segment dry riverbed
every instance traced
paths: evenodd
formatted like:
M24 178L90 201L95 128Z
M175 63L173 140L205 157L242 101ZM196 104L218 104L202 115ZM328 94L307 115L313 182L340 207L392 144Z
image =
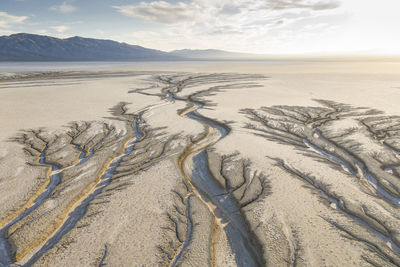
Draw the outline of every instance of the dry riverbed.
M204 62L198 66L159 66L160 71L153 65L104 69L44 71L9 73L0 79L0 204L0 266L400 266L400 108L400 74L396 65L377 63L341 63L316 63L287 65L245 66L231 65L208 68Z

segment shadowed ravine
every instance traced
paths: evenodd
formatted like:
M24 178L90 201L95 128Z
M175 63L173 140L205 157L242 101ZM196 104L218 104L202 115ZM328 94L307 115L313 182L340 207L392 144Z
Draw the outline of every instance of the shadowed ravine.
M178 113L180 116L184 116L202 123L206 129L205 135L190 145L179 158L179 166L187 182L190 186L193 192L208 208L210 212L215 218L217 222L226 233L231 248L238 266L262 266L263 262L261 254L250 235L245 221L236 202L225 188L222 188L213 176L209 169L206 150L228 134L230 129L221 123L196 113L198 109L202 108L204 104L198 101L177 97L173 91L179 92L184 88L186 80L174 82L170 80L163 80L163 82L168 82L169 86L162 90L171 101L183 101L188 104L186 108ZM170 265L175 266L188 242L187 238ZM190 237L190 230L187 235Z

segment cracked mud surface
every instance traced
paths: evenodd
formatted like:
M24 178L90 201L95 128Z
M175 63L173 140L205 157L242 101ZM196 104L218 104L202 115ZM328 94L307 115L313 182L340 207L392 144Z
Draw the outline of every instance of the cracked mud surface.
M0 266L400 266L400 116L373 108L324 99L307 98L307 104L275 104L268 97L276 92L269 87L274 81L266 75L250 74L129 71L34 73L3 79L0 84L1 91L11 95L18 88L24 92L37 88L51 97L64 88L85 92L87 99L97 96L97 106L79 106L76 112L61 118L60 124L46 121L52 114L43 114L43 119L24 124L5 136L0 156L0 185L6 197L0 211ZM105 86L116 87L114 94ZM65 101L83 101L71 98Z
M358 242L367 248L371 252L362 256L369 263L379 266L383 264L399 266L399 249L399 228L400 224L398 213L399 203L399 177L397 167L400 160L395 140L399 133L398 124L398 117L388 116L382 116L382 112L367 108L357 108L347 105L330 101L316 100L322 107L279 106L265 107L258 110L246 109L242 111L252 122L247 124L246 128L251 129L254 134L272 141L295 147L306 157L312 158L325 164L351 181L355 184L346 190L337 186L322 175L314 175L312 171L291 166L282 158L271 158L277 166L290 175L299 179L333 209L347 218L351 223L339 222L336 218L322 217L331 225L344 233L346 237ZM357 198L358 194L363 194L363 198Z

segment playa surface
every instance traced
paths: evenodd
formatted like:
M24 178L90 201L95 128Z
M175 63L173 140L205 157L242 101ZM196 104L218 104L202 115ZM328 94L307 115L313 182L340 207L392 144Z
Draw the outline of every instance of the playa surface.
M400 266L400 62L332 62L274 61L260 62L103 63L7 64L0 67L0 266Z

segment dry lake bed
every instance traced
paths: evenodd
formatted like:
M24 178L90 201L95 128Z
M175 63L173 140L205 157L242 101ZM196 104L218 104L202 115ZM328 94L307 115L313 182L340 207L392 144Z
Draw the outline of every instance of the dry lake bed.
M298 266L400 266L400 62L259 61L254 62L79 63L2 64L0 71L0 266Z

